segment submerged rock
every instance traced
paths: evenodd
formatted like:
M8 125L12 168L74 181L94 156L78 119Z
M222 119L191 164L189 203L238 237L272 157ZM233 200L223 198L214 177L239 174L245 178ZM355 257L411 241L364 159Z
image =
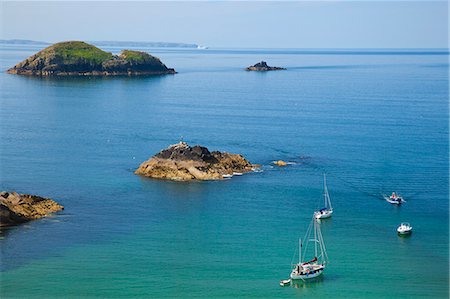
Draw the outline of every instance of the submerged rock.
M262 61L252 66L247 67L246 70L249 71L263 71L280 70L286 70L286 68L278 67L276 67L268 66L266 62L264 61Z
M182 181L195 180L218 180L236 174L246 173L252 171L258 165L253 165L241 155L224 152L215 151L211 152L205 147L197 145L192 147L185 142L181 142L161 151L140 165L135 174L153 178Z
M8 73L13 74L41 76L100 76L123 75L143 75L166 74L172 74L176 73L174 69L168 68L156 57L144 52L128 50L124 50L118 55L106 52L92 45L79 41L70 41L68 42L63 42L52 45L29 57L12 68L7 70Z
M64 209L65 208L49 198L45 198L38 196L26 194L19 194L15 192L4 192L6 191L0 193L0 226L6 226L18 224L47 216L51 213Z
M272 163L276 164L274 165L281 166L286 166L287 164L285 161L279 160Z

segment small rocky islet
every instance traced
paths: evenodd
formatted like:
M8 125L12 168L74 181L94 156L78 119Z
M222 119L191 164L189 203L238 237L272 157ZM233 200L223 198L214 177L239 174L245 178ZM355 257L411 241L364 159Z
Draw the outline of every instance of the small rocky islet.
M180 143L172 145L156 154L148 160L142 163L135 172L136 174L152 178L179 181L204 180L219 180L233 176L251 172L260 166L247 161L242 155L216 151L211 152L205 147L199 145L191 146L184 142Z
M252 66L247 67L245 70L250 71L263 71L282 70L286 70L286 68L280 67L278 67L268 66L267 62L263 61L261 61Z
M160 59L145 52L129 50L124 50L118 55L114 55L82 41L69 41L54 44L44 49L33 55L6 71L10 74L40 76L124 76L175 74L177 72L172 68L168 68Z
M16 225L48 216L52 213L57 212L64 209L64 207L51 199L29 194L19 194L16 192L8 192L4 191L0 193L0 227Z
M273 164L278 166L283 167L287 165L287 162L286 162L282 160L276 160L278 161L274 161Z

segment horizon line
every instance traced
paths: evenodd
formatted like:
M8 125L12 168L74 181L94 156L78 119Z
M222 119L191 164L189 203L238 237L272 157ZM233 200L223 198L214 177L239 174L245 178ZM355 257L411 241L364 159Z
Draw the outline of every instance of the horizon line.
M450 52L450 47L407 47L306 47L302 48L296 47L262 47L248 46L244 47L232 46L210 46L193 42L183 42L161 41L152 41L108 40L94 40L90 41L76 40L66 40L54 42L30 40L31 39L10 38L12 39L0 39L1 44L6 44L13 41L19 42L21 41L25 43L16 43L16 45L28 45L32 46L43 45L51 45L62 42L75 41L82 41L88 43L95 43L100 42L109 43L139 43L170 44L191 45L204 46L208 48L199 50L275 50L283 50L312 51L323 50L328 51L332 50L339 51L364 50L371 51L396 51L400 50L417 51L443 51ZM171 48L191 50L196 48L170 47L148 47L151 48Z

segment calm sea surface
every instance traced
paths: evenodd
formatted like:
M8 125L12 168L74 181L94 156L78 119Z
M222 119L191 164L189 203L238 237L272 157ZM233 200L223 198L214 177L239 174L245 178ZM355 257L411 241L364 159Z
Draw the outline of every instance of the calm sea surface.
M191 297L416 298L447 298L449 284L448 55L434 52L356 52L260 50L178 50L146 49L180 72L174 75L140 78L87 78L41 79L4 74L5 70L39 50L36 46L1 45L0 50L1 74L0 130L1 146L1 189L52 197L66 207L62 214L1 231L1 298L133 298ZM132 174L139 164L160 150L181 139L191 143L242 154L252 162L262 164L262 171L224 181L178 183L147 179ZM323 172L328 173L328 186L335 211L332 218L321 223L330 262L323 277L314 282L281 288L277 282L289 276L291 262L299 237L303 237L314 210L320 206ZM242 69L263 59L276 66L286 66L288 70L268 73L246 72ZM390 206L380 195L393 191L401 193L407 201L402 207ZM410 222L415 230L410 238L397 237L396 228L402 221ZM271 161L280 159L295 163L285 168L271 167Z

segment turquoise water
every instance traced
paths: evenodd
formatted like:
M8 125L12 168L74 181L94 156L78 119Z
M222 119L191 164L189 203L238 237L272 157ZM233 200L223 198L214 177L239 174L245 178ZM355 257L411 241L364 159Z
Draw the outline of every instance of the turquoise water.
M140 78L111 78L37 79L4 74L4 70L39 50L35 47L6 45L0 48L1 68L1 189L48 196L64 204L65 210L55 216L2 231L1 248L1 298L239 297L418 298L448 298L449 277L448 74L448 55L438 52L357 52L262 50L150 50L169 66L179 71L176 75ZM146 179L132 174L138 165L161 149L179 141L181 136L190 143L242 154L252 162L262 164L263 171L225 181L177 183ZM321 223L330 261L323 277L314 282L281 288L277 282L288 277L292 258L299 238L305 233L313 211L320 205L323 171L328 174L328 185L335 212L332 218ZM263 73L246 72L241 69L263 59L271 65L288 67L287 71ZM380 195L397 190L408 201L403 207L390 206ZM399 238L395 228L403 221L409 221L415 229L411 237ZM296 163L285 168L271 167L271 161L280 159Z

